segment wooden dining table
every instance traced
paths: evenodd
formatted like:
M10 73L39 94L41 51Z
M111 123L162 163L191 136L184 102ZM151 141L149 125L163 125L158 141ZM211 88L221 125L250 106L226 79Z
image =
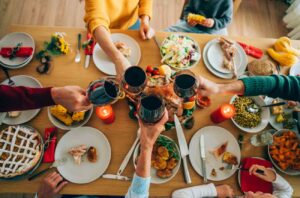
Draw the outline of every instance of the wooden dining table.
M66 55L57 56L53 57L52 66L52 71L48 74L40 74L36 72L36 68L40 63L35 59L23 68L9 71L12 76L19 75L29 75L39 80L44 87L54 86L77 85L86 88L90 82L105 76L102 72L97 69L92 60L88 69L84 69L84 60L85 56L83 50L81 50L81 57L82 61L79 64L74 62L77 44L77 34L81 32L82 38L86 38L86 29L80 28L54 27L28 26L12 25L9 32L25 32L31 35L34 39L36 47L35 51L36 53L43 48L43 43L50 40L51 34L58 32L64 32L72 50ZM129 108L126 100L122 100L112 105L116 115L115 122L108 125L104 124L94 113L89 121L86 125L93 127L103 132L109 141L111 146L111 159L108 167L105 173L115 174L128 151L135 140L138 127L138 123L129 117ZM60 192L63 194L108 195L125 195L131 183L130 181L121 181L100 178L88 184L76 184L70 183ZM150 192L150 196L170 197L172 192L177 189L203 184L203 178L196 173L188 161L192 184L186 184L184 180L183 170L181 168L172 180L164 184L155 185L151 183ZM112 30L111 33L121 33L129 35L137 41L141 49L141 58L139 64L144 69L147 65L156 66L161 65L161 58L159 49L153 38L145 41L140 38L138 31L120 30ZM206 126L214 125L210 119L210 114L221 105L230 101L232 95L215 95L211 97L211 106L205 109L197 109L194 113L195 123L192 129L184 130L186 139L188 143L194 134L200 129ZM36 192L44 177L44 175L32 181L28 181L25 179L17 181L0 181L0 193L32 193ZM53 126L49 120L47 113L47 108L43 108L37 116L26 124L35 128L43 135L45 128ZM258 47L264 51L274 43L275 39L243 37L232 37L228 36L228 38ZM242 157L262 157L268 159L267 147L254 147L249 143L243 145L241 151ZM190 69L196 74L220 83L230 82L213 75L205 66L202 59L201 59L198 65ZM237 138L240 134L244 135L244 139L248 140L253 134L246 133L240 130L233 124L231 119L217 125L228 130ZM295 197L300 197L300 176L291 176L284 174L277 170L293 187ZM238 175L236 172L234 175L223 181L212 183L219 184L227 184L233 187L235 194L242 195L238 182ZM202 50L207 42L217 37L216 35L192 34L187 34L200 44L199 45ZM131 159L122 175L133 177L134 169L133 162ZM156 38L160 42L171 33L163 32L156 32ZM173 129L162 133L177 141L176 133ZM67 133L67 131L59 130L58 136L60 137ZM38 170L41 170L51 165L43 163ZM0 82L5 81L5 76L1 71L0 76ZM288 74L289 68L282 68L281 73ZM300 41L293 41L293 44L300 46ZM254 59L248 56L248 61ZM1 126L2 129L8 126Z

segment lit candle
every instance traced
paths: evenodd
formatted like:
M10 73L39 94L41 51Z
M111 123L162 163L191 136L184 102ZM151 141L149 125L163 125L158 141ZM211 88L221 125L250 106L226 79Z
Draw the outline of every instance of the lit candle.
M113 123L115 119L115 115L111 105L107 105L105 106L97 107L96 110L96 114L105 124L109 124Z
M233 105L229 104L224 104L211 114L211 120L215 123L220 123L224 121L233 117L235 113L235 110Z

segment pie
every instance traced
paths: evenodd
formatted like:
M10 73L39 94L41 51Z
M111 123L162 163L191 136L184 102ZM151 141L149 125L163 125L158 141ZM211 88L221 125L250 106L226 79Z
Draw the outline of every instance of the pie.
M233 154L229 152L225 152L223 156L223 162L224 162L228 164L236 165L238 164L237 159L237 157Z
M24 174L31 170L32 168L36 166L40 159L42 155L42 150L43 148L41 144L41 139L38 131L28 127L17 125L19 126L10 126L0 132L0 177L5 178L9 178Z
M221 158L221 155L225 152L227 148L228 142L226 142L222 144L214 149L213 152L214 156L218 159L220 156Z
M266 76L270 75L275 74L277 73L276 69L276 65L271 61L267 59L262 59L258 60L254 60L249 63L247 67L250 74L256 76Z

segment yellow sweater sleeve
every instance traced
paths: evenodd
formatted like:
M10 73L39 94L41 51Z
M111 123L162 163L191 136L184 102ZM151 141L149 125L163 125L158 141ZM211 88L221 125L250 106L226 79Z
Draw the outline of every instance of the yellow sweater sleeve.
M84 19L87 25L88 31L93 34L95 29L100 26L104 26L109 32L109 28L110 20L108 16L107 10L105 10L106 6L105 5L105 0L85 0L85 9L86 13Z
M151 19L152 17L152 8L153 0L140 0L139 3L139 10L138 12L139 16L146 15L150 17Z

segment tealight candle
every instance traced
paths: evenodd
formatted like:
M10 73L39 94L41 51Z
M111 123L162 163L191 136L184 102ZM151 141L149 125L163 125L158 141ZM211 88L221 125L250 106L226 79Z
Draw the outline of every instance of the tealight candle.
M109 124L113 123L115 119L115 115L113 109L111 105L105 105L107 106L96 107L96 114L105 124Z
M233 105L229 104L225 104L221 106L215 111L211 114L211 120L215 123L220 123L224 121L233 117L235 113L235 110Z

